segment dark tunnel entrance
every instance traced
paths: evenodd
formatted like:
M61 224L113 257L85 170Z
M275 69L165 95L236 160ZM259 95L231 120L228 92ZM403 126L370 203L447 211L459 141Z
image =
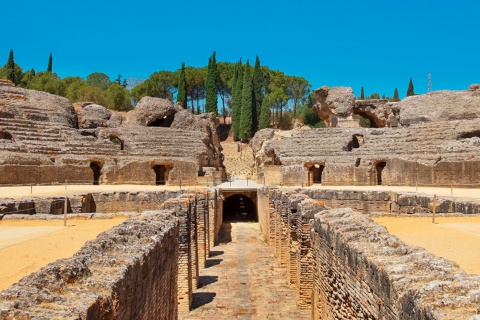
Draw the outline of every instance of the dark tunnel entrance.
M242 194L237 194L230 196L223 201L223 222L258 222L258 217L256 205L253 200L246 196Z

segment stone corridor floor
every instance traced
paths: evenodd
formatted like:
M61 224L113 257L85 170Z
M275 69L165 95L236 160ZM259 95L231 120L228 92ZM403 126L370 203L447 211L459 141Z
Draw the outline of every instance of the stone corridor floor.
M310 309L300 309L296 306L294 288L287 284L286 270L279 267L279 263L274 254L273 248L266 245L262 238L258 223L236 222L238 223L224 223L220 232L220 244L211 249L211 256L207 261L207 268L201 270L200 275L201 288L194 291L193 296L193 310L187 315L180 315L179 319L310 319Z

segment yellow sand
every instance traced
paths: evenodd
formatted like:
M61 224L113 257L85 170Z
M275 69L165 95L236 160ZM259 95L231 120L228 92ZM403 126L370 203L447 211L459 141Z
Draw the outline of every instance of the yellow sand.
M390 233L395 235L407 244L422 247L437 256L445 258L456 262L464 270L468 273L480 275L480 217L476 216L450 217L436 217L434 225L431 217L422 217L407 216L403 217L379 217L373 219L378 223L386 227Z
M123 222L126 218L122 216L111 219L99 220L85 220L80 219L68 220L65 228L62 220L39 221L29 220L0 220L0 291L12 285L24 276L36 271L50 262L56 261L58 259L71 257L88 240L95 239L99 233Z

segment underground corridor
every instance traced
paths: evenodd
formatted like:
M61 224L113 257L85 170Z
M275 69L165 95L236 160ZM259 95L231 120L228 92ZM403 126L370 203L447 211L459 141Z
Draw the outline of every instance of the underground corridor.
M256 201L256 193L251 192L254 197L255 201L245 194L241 193L227 196L223 202L223 222L258 222L258 215Z

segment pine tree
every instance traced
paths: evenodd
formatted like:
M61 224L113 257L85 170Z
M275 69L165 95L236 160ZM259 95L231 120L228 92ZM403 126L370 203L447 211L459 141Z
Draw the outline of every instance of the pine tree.
M6 66L7 79L15 83L15 66L13 50L10 50L10 52L8 60Z
M47 68L47 72L52 73L52 53L50 53L48 64Z
M187 98L186 81L185 68L185 64L186 63L182 62L182 66L180 70L178 84L177 103L179 103L185 108L187 108Z
M413 96L415 94L414 91L414 86L412 80L412 78L410 78L410 80L407 91L406 95L407 97L409 96Z
M234 140L237 141L241 138L240 133L241 109L242 94L243 84L243 68L241 58L236 66L237 70L237 78L235 86L235 94L232 98L233 107L232 108L232 127Z
M386 97L384 93L382 96L382 99L386 99Z
M400 101L397 88L395 88L393 96L393 99L391 100L396 101Z
M365 99L364 94L364 90L363 86L361 87L360 100L364 100Z
M253 117L252 110L253 100L252 79L250 73L250 65L247 59L243 79L243 83L241 101L241 107L240 130L240 138L244 140L249 140L252 136L252 121Z
M218 93L217 88L218 78L218 74L216 62L216 54L214 51L211 57L210 57L208 66L207 70L206 87L206 112L213 112L218 115Z
M259 121L262 110L263 92L263 75L260 66L260 61L258 56L256 56L256 60L254 69L252 82L253 88L253 106L252 110L253 116L253 132L257 132L259 125Z
M259 129L269 128L270 124L271 112L270 108L270 104L267 98L268 97L264 97L261 108L261 112L259 120Z

